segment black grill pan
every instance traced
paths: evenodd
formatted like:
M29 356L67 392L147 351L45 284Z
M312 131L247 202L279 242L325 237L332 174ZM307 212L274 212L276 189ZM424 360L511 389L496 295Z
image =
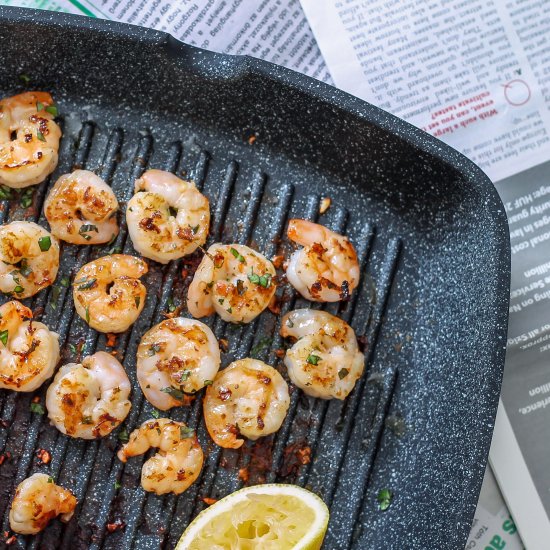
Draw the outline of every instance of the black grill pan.
M208 456L200 480L180 497L147 495L138 484L143 457L122 464L116 459L117 433L98 441L71 440L48 425L46 417L29 411L32 395L0 391L0 447L4 458L0 468L0 511L3 531L8 530L7 513L15 485L35 471L44 471L75 492L80 506L69 525L54 521L40 537L17 537L14 548L137 549L172 548L191 519L205 506L202 497L220 498L246 483L289 482L312 488L330 505L332 515L324 549L463 548L470 528L490 444L504 360L509 282L509 246L505 212L492 184L477 167L446 145L379 109L314 80L256 59L214 54L182 44L164 33L105 21L44 12L0 7L0 92L3 97L24 90L21 74L30 76L29 88L51 91L59 105L63 136L58 169L35 193L32 209L23 210L16 201L2 203L1 221L29 218L46 226L41 207L48 188L59 175L79 166L95 171L111 184L120 201L130 198L134 179L151 166L190 176L210 199L213 217L210 241L250 243L270 256L290 250L284 232L289 217L306 217L348 234L356 245L363 266L361 288L349 303L326 307L350 322L366 344L367 372L346 402L313 400L294 390L289 416L277 435L246 445L242 452L221 450L209 442L201 416L200 397L189 407L172 409L171 415L196 427ZM198 257L163 266L151 262L146 309L131 330L119 338L116 347L133 383L133 408L125 424L129 431L152 414L135 380L135 353L141 334L161 320L169 299L182 303ZM107 247L64 247L57 285L28 301L33 309L44 308L40 319L61 335L64 362L74 358L69 345L83 344L86 352L106 348L106 338L88 328L74 312L70 291L58 283L85 262L106 253ZM268 311L247 328L236 328L213 318L208 323L229 344L222 363L253 354L285 371L274 352L284 345L277 335L278 317ZM393 492L393 502L385 513L377 509L377 493L385 487ZM281 311L307 304L286 289ZM115 245L134 253L124 225ZM52 452L52 462L44 466L36 457L39 448ZM332 206L322 215L318 207L322 198L331 197ZM44 398L45 386L35 394Z

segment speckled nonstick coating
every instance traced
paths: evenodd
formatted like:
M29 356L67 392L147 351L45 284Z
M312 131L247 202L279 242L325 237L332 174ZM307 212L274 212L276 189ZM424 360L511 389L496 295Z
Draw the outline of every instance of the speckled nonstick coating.
M15 485L34 471L46 471L77 494L80 504L72 521L66 526L55 520L40 537L18 537L15 548L172 548L190 520L205 506L201 497L219 498L239 488L248 473L248 484L264 481L299 483L319 493L332 509L325 549L462 549L470 527L490 445L505 355L510 257L506 215L492 183L475 165L445 144L383 111L315 80L256 59L219 55L187 46L160 32L109 22L53 13L0 7L0 92L3 97L24 90L19 74L30 76L29 88L51 91L59 105L64 135L57 172L35 192L34 211L3 201L2 222L27 215L46 226L41 207L46 191L59 175L79 166L94 170L111 184L120 201L130 198L134 179L147 167L165 168L192 177L211 200L213 217L211 241L250 243L270 256L291 249L283 233L288 217L308 217L350 235L363 262L362 285L350 303L326 307L348 319L367 346L365 375L346 402L313 400L293 390L291 412L279 433L237 451L221 451L208 440L200 410L201 394L190 407L172 409L171 416L195 426L208 457L200 479L182 497L146 495L138 482L143 456L130 460L125 467L115 458L118 431L99 441L72 440L55 431L45 417L28 411L32 395L0 391L0 449L11 454L0 466L0 509L5 519ZM132 330L118 338L117 347L133 384L133 408L124 426L130 430L152 414L135 380L135 355L140 336L163 316L169 296L181 304L199 256L164 267L150 262L146 308ZM105 349L106 341L74 314L70 292L59 281L90 259L105 254L108 248L64 245L55 301L51 287L27 303L45 308L41 319L61 335L64 361L74 358L68 343L85 342L86 350ZM252 353L287 373L274 352L283 345L277 335L279 317L267 311L248 328L235 328L213 318L208 321L218 337L228 339L229 351L223 354L223 365ZM385 487L395 494L387 512L378 511L376 494ZM282 312L307 303L286 289ZM35 452L42 447L52 452L51 464L39 464ZM124 225L116 244L133 254ZM319 201L330 196L333 205L319 216Z

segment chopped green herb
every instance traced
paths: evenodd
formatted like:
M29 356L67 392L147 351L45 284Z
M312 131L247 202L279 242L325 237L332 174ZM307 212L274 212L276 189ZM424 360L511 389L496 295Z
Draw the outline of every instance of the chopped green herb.
M70 286L70 281L69 277L65 276L63 276L60 280L60 284L64 287L66 288Z
M269 288L271 284L272 275L271 274L267 274L265 275L264 275L259 278L259 285L265 288Z
M166 387L161 389L161 392L166 393L175 399L179 401L184 401L184 392L175 388L171 386L170 387Z
M51 246L51 239L49 236L45 236L38 239L38 243L41 251L44 252L49 250Z
M36 108L38 112L39 112L44 109L44 104L42 102L38 101L36 103Z
M43 405L39 403L37 403L31 402L30 407L31 412L42 415L45 414L45 410Z
M158 410L154 409L153 409L151 413L153 417L158 419L160 416L160 412Z
M338 371L338 375L340 379L341 380L345 378L349 374L349 370L345 368L343 368Z
M57 306L58 299L61 291L60 287L56 286L53 286L51 296L50 305L53 310L56 310Z
M20 76L19 74L19 79L21 80L23 84L27 85L29 84L31 80L29 76L25 74L21 74Z
M13 291L17 294L20 294L24 292L24 288L20 285L17 285L14 289Z
M250 352L250 356L253 358L258 359L258 355L268 348L272 343L272 338L268 337L262 337L255 346L253 346Z
M223 305L223 304L225 300L224 298L219 298L221 299L218 299L219 304L222 305Z
M79 234L85 239L89 241L92 237L86 233L88 233L93 231L98 232L98 227L92 224L85 224L80 227L79 232Z
M124 427L119 433L118 435L118 439L122 442L128 442L129 440L129 436L127 431Z
M120 482L119 481L115 481L114 486L115 489L117 490L121 488L122 486Z
M46 140L42 132L41 131L37 131L37 136L38 140L45 142L46 142Z
M56 117L58 114L58 109L56 105L50 105L45 108L45 111L49 113L53 116Z
M176 217L178 213L178 210L170 206L169 207L169 216Z
M230 250L231 253L239 262L244 263L245 263L245 259L235 248L231 247Z
M232 307L229 307L227 310L227 312L231 314L232 312Z
M0 188L0 199L7 200L9 200L13 198L13 193L12 189L7 187L8 186L1 185Z
M107 253L109 255L115 254L119 254L122 252L122 248L119 246L115 246L108 250Z
M22 192L20 196L20 204L22 208L27 208L31 206L33 201L34 187L29 187Z
M208 380L208 379L203 381L204 386L209 386L213 384L213 380Z
M185 426L180 426L180 435L182 439L192 438L195 434L195 430L189 427Z
M377 496L378 504L378 509L381 511L386 511L390 506L393 498L393 494L391 490L384 488L379 491Z
M85 310L85 319L88 324L89 324L90 320L89 307L88 305Z
M91 416L83 416L82 419L82 423L88 425L89 425L93 423L92 418Z
M78 354L77 353L77 348L74 344L70 343L68 345L70 352L74 355Z
M254 273L253 268L250 274L248 274L248 278L252 284L259 284L260 282L260 276Z
M167 305L169 312L172 312L176 310L176 306L172 297L170 296L167 301Z
M79 290L87 290L92 288L95 284L97 279L95 278L91 279L90 279L85 282L81 284L76 288Z
M0 340L3 344L5 346L7 345L8 337L9 333L8 330L2 330L4 331L0 331Z
M193 234L197 234L198 230L199 232L200 225L197 225L191 228Z
M151 356L155 355L157 353L161 350L161 348L160 344L156 343L149 348L148 355Z
M21 261L20 267L19 271L22 276L27 277L33 272L29 265L28 266L28 262L24 257Z
M136 296L134 299L136 308L139 308L140 306L141 299L140 296Z
M289 328L293 328L294 326L294 322L289 318L288 318L286 323Z
M318 356L313 354L309 354L306 360L306 362L313 365L317 365L319 361L322 359Z
M182 383L188 380L191 375L191 371L189 370L184 370L181 374L179 379L180 383Z
M110 240L107 244L107 246L112 246L116 240L117 239L117 235L116 234L112 234L112 236Z
M50 476L49 475L47 482L50 483L54 483L54 479Z

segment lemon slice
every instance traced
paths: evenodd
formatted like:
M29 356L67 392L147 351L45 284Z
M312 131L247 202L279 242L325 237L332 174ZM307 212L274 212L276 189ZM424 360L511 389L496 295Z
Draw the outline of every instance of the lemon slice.
M325 535L329 518L328 508L318 496L298 486L283 484L268 484L244 488L222 499L198 515L188 527L174 550L320 550Z

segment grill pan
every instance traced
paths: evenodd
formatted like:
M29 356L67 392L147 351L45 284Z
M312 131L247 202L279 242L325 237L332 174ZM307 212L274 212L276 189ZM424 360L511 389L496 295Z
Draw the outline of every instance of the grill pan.
M7 514L15 486L32 472L46 472L75 493L80 505L67 526L55 520L39 537L18 536L13 548L140 549L172 548L189 522L205 506L202 497L220 498L246 484L265 482L297 483L319 493L332 510L324 549L411 548L463 548L469 531L487 459L503 369L506 337L510 254L505 212L492 184L478 168L454 150L390 114L317 81L259 60L216 54L184 45L166 34L117 23L46 12L0 7L0 92L3 97L24 90L19 74L30 76L29 88L50 91L59 105L63 133L59 165L52 177L35 191L32 208L24 210L17 201L2 201L1 222L27 218L47 227L41 207L48 188L62 174L79 167L93 170L109 182L122 204L132 195L133 180L149 167L162 168L192 178L210 199L213 218L210 240L251 244L269 256L290 250L284 231L289 217L305 217L350 235L362 262L362 284L349 303L325 306L349 321L366 344L367 365L364 375L346 402L315 400L293 390L289 414L280 432L237 451L219 449L209 441L202 418L200 395L190 406L172 409L170 416L196 427L207 456L201 478L181 497L149 495L140 489L139 476L144 457L136 457L124 465L115 458L118 430L105 439L90 442L66 438L28 407L36 394L43 401L47 384L32 395L0 391L0 448L4 456L0 469L0 511L3 532L8 530ZM116 347L133 384L132 409L124 425L129 431L152 415L136 381L135 358L140 335L163 318L169 299L182 304L198 256L163 266L150 262L146 308L131 330L119 337ZM35 310L43 308L40 319L60 334L63 362L75 359L69 344L84 346L85 352L109 348L104 335L94 332L74 312L70 290L58 283L86 262L107 252L108 246L80 247L64 244L57 284L25 302ZM214 318L207 320L217 337L229 341L222 365L252 354L286 372L273 352L284 345L277 335L279 318L267 311L248 327L238 328ZM286 288L281 313L296 307L313 306ZM387 487L395 495L387 512L377 510L377 493ZM135 254L123 223L115 246ZM36 458L40 449L51 451L52 461L46 465ZM320 215L320 200L330 196L333 205Z

